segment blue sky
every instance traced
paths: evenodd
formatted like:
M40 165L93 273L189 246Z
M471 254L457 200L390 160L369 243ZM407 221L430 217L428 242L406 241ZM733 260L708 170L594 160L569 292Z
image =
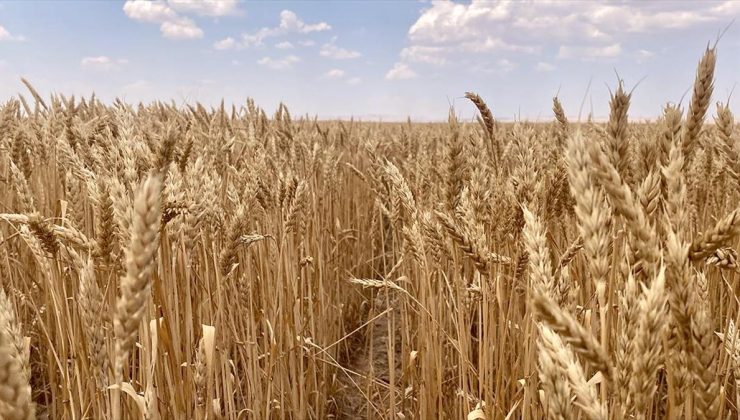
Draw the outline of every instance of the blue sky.
M634 118L657 117L666 101L678 102L691 86L697 63L708 42L714 42L718 33L740 15L740 0L691 2L563 1L286 1L132 0L128 1L17 1L0 3L0 100L24 91L19 77L27 77L39 91L83 95L94 92L108 101L117 96L130 101L173 100L179 103L199 101L215 106L224 97L227 103L243 104L248 96L271 112L281 100L296 114L374 119L444 120L451 103L465 119L473 116L474 108L461 97L468 90L476 91L487 100L497 118L550 119L551 99L558 91L567 113L577 119L585 98L584 116L592 109L596 118L608 116L608 91L616 85L618 73L628 88L635 87L630 115ZM714 99L725 101L740 78L740 22L735 22L720 40ZM733 107L740 110L740 92L731 97Z

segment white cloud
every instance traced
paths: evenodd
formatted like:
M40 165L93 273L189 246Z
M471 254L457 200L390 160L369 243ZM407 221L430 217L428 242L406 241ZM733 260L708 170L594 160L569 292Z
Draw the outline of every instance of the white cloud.
M557 4L548 7L539 3L539 10L535 13L525 11L512 21L510 25L505 26L510 31L520 31L528 36L530 42L536 40L545 41L552 39L563 41L577 39L582 42L606 42L612 37L603 31L605 25L598 25L594 23L585 16L579 13L577 7L575 10L559 9Z
M111 70L119 68L123 65L128 64L128 60L124 59L114 59L107 56L93 56L89 57L84 57L81 59L80 66L85 69L96 70Z
M469 4L460 4L449 1L441 1L433 2L431 8L425 10L420 17L409 30L409 36L412 40L438 42L457 41L470 38L478 34L482 26L507 19L511 13L511 5L510 1L493 2L478 0L474 0Z
M635 7L602 4L596 7L586 16L596 25L602 25L608 30L616 30L620 28L629 32L643 32L661 29L683 29L700 23L716 21L717 17L712 14L710 10L668 10L664 11L650 10L641 10ZM624 19L618 23L614 19Z
M293 12L289 10L283 10L280 15L280 23L279 28L283 29L286 32L291 33L289 32L305 33L326 31L331 29L330 25L324 22L320 22L315 24L307 24L298 18L298 16Z
M275 44L275 48L280 49L290 49L294 48L294 46L291 42L287 41L285 41Z
M294 64L300 62L300 58L294 55L290 55L280 59L274 59L270 57L264 57L258 60L257 63L266 67L277 70L281 70L288 69L292 68Z
M298 42L299 45L306 47L308 47L316 45L316 42L313 40L309 39L307 40L303 40Z
M538 62L535 66L535 71L540 72L551 72L557 69L556 68L553 64L552 64L545 62Z
M635 38L644 34L679 30L706 24L713 28L721 22L740 17L740 0L728 0L719 4L715 2L655 2L587 1L572 2L553 0L540 1L486 0L453 1L449 0L436 0L429 3L408 30L408 45L400 51L401 62L441 65L451 61L459 62L468 53L478 54L499 51L540 55L546 49L557 53L559 45L566 45L558 52L561 58L581 57L592 51L595 58L610 58L620 54L622 49L616 45L627 37Z
M344 77L345 73L343 70L334 68L336 69L332 69L325 73L325 77L332 79L338 79Z
M651 51L643 49L639 49L637 52L637 54L638 58L643 59L647 59L651 58L655 56L655 53Z
M485 39L460 43L459 46L464 52L478 52L501 51L508 51L521 52L531 54L539 52L541 48L538 46L533 46L521 45L507 42L500 38L487 36Z
M98 56L96 57L84 57L81 61L81 66L90 66L109 65L113 63L112 59L106 56Z
M232 37L228 37L226 38L218 41L213 44L214 48L218 50L226 50L234 48L236 46L236 42Z
M124 3L123 9L125 13L129 18L140 21L154 23L161 23L165 21L177 19L179 17L177 13L164 2L160 1L136 0L129 0Z
M160 31L164 37L177 40L184 39L194 39L203 37L203 30L191 19L181 15L170 6L172 2L139 0L127 0L123 6L123 11L129 18L143 22L160 24ZM205 10L208 8L202 4L210 2L203 0L199 1L190 1L194 4L200 4L201 10ZM182 8L182 2L176 3Z
M589 60L589 59L606 58L613 58L619 56L622 51L621 45L618 42L610 45L594 47L588 46L561 46L558 51L557 57L562 59L579 58Z
M269 37L277 36L278 34L276 29L272 28L263 28L252 34L242 34L240 43L238 48L246 48L254 46L262 46L265 39Z
M127 0L124 6L124 11L128 17L137 20L154 23L161 23L164 21L174 20L180 17L179 12L185 14L196 14L202 16L210 16L215 17L239 14L240 12L237 0L156 0L152 1L146 0Z
M247 48L255 46L263 46L266 39L276 37L284 36L293 33L305 34L309 33L327 31L332 28L327 22L321 22L310 24L304 22L293 12L289 10L283 10L280 14L280 22L278 26L274 27L264 27L253 33L246 33L242 34L240 40L235 46L237 48Z
M394 64L393 68L388 71L384 77L388 80L403 80L412 79L418 76L406 63L398 62Z
M0 26L0 42L3 41L22 41L26 39L22 36L17 36L13 35L6 29L2 26Z
M240 13L237 0L168 0L169 5L176 10L185 13L194 13L199 15L217 17L222 16L235 15Z
M451 61L459 61L466 56L470 56L471 53L479 54L480 53L498 51L519 52L531 54L539 52L541 48L537 46L528 46L513 44L507 44L499 38L488 37L480 41L471 41L461 42L454 45L412 45L401 50L400 57L402 61L409 62L424 63L436 65L443 65Z
M677 7L677 3L663 2L613 2L507 1L472 0L469 4L455 3L448 0L432 1L432 6L422 11L421 15L409 30L409 38L416 42L446 43L467 40L484 40L488 37L503 38L508 43L517 38L559 37L568 41L585 36L594 39L610 39L625 32L643 32L686 28L700 23L717 21L722 11L732 10L740 13L740 6L736 6L737 1L728 1L720 5L710 2L694 4L687 2ZM523 34L512 30L512 26L533 31Z
M349 79L348 78L347 83L349 85L357 85L361 83L362 79L359 77L353 77Z
M408 47L401 50L400 56L404 61L428 63L430 64L441 65L447 62L445 56L448 52L446 47L414 45L409 47Z
M515 69L517 65L513 62L507 59L498 59L496 63L497 65L502 71L507 72Z
M171 39L195 39L203 37L203 31L191 20L187 18L182 18L174 21L166 21L161 24L160 29L164 37Z
M482 63L474 64L468 69L474 73L480 73L487 74L500 75L508 73L515 69L518 66L513 62L504 58L499 59L492 63Z
M717 14L721 16L734 15L740 14L740 2L733 0L725 0L724 2L719 4L712 8L712 12Z
M320 50L320 54L322 57L326 57L339 60L353 59L361 57L362 55L360 52L339 47L335 44L336 40L335 36L329 43L323 44Z

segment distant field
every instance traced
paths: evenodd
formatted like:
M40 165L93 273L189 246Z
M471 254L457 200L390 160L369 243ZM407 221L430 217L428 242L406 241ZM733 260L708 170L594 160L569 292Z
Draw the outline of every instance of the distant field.
M481 97L467 93L480 112L479 124L458 122L452 110L447 124L340 122L292 118L285 105L270 116L250 100L240 109L102 103L93 98L42 97L28 84L31 96L10 99L0 107L1 182L0 249L0 419L156 419L379 418L392 419L615 418L724 418L740 416L739 351L735 326L739 317L737 247L740 233L738 131L729 107L712 102L715 50L709 49L701 59L689 103L665 106L661 120L646 125L628 122L630 95L621 85L613 88L610 119L604 124L571 121L555 97L552 123L498 123Z

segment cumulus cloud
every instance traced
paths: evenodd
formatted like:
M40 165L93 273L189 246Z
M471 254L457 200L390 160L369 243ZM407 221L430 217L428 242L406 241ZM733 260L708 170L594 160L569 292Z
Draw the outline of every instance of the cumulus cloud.
M595 47L589 46L561 46L558 51L557 57L562 59L577 58L586 59L609 58L613 58L619 56L622 52L621 44L617 43L608 45Z
M517 64L507 59L503 58L490 62L482 62L472 65L468 70L474 73L478 73L496 75L500 75L508 73L515 69L517 66Z
M260 46L264 45L264 40L270 37L277 36L277 29L273 28L263 28L254 33L245 33L241 35L240 43L238 45L239 48L246 48L254 46Z
M437 46L431 46L413 45L402 50L400 54L401 59L412 62L418 62L439 65L445 64L447 62L446 55L448 52L448 48Z
M300 19L298 17L295 13L289 10L283 10L280 15L280 23L279 28L286 32L306 33L326 31L331 29L330 25L324 22L320 22L315 24L307 24Z
M510 60L506 59L498 59L496 63L500 71L507 72L514 70L517 66L515 63Z
M228 37L226 38L218 41L213 44L214 48L218 50L226 50L234 48L236 46L236 42L232 37Z
M342 60L353 59L361 57L362 55L360 52L353 50L342 48L336 45L336 36L328 43L323 44L319 52L321 56L338 60Z
M183 18L173 21L166 21L161 24L160 29L162 33L166 38L173 39L195 39L203 37L203 31L191 20L187 18Z
M19 35L12 35L7 29L2 26L0 26L0 41L22 41L26 39L23 36Z
M257 46L263 46L265 41L269 38L279 37L294 33L304 34L327 31L332 28L328 23L324 22L313 23L309 24L300 19L295 13L289 10L283 10L280 14L280 21L277 27L264 27L252 33L246 33L242 34L238 42L235 43L234 48L247 48Z
M356 76L352 77L348 77L346 72L341 69L335 68L331 69L324 74L324 77L328 79L344 80L346 84L351 85L357 85L361 83L362 79Z
M237 0L168 0L167 3L174 9L180 12L187 13L192 13L204 16L218 17L222 16L235 15L241 13L239 9Z
M535 66L535 71L540 72L551 72L555 70L556 70L556 68L553 64L545 62L539 61Z
M385 75L385 79L390 80L404 80L416 78L417 74L406 64L401 62L397 62Z
M164 37L177 40L184 39L195 39L203 37L203 31L193 20L180 14L170 5L174 3L179 7L183 7L183 2L171 1L167 2L161 1L133 0L127 0L123 6L124 13L131 19L143 22L160 24L160 31ZM199 7L204 13L208 10L213 10L213 7L209 8L207 4L212 2L205 0L189 2L193 4L189 6L192 12L194 7Z
M595 8L586 15L594 25L603 25L607 31L615 31L620 27L629 32L644 32L665 29L682 29L701 23L716 21L718 16L713 14L711 9L703 10L642 10L636 7L630 7L626 5L617 5L605 4ZM618 23L613 19L624 19Z
M639 49L637 52L637 56L641 59L647 59L651 58L655 56L655 53L651 51L643 49Z
M725 0L725 1L717 5L712 8L712 12L717 14L726 16L729 15L735 15L740 14L740 2L733 0Z
M129 18L140 21L154 23L161 23L161 22L175 19L179 17L175 11L164 2L160 1L136 0L129 0L124 3L123 9L125 13Z
M537 46L522 45L505 41L500 38L488 36L484 39L482 39L460 43L459 48L466 52L478 52L501 51L521 52L531 54L538 53L541 48Z
M441 43L468 40L482 40L488 37L499 38L504 37L505 42L514 41L515 37L524 38L558 37L567 39L584 36L597 39L605 39L625 32L643 32L685 28L699 23L716 21L720 16L720 9L733 9L732 0L717 6L716 3L694 4L687 2L677 10L676 3L660 2L556 2L528 2L473 0L468 4L444 0L432 2L432 6L424 10L421 15L408 31L411 41ZM514 32L510 30L517 27L534 31L530 33Z
M449 0L436 0L423 10L408 31L408 44L400 53L401 62L443 65L451 61L459 61L464 55L497 52L509 52L513 54L541 54L544 47L557 51L560 58L581 58L583 54L594 53L596 58L612 58L622 52L618 44L625 36L636 37L642 34L684 29L702 24L716 24L732 17L740 17L740 1L728 0L720 4L713 2L627 2L593 1L571 2L551 1L471 0L467 2L456 2Z
M290 49L294 48L294 46L291 42L287 41L282 41L284 42L277 43L275 46L275 48L280 49Z
M300 62L300 58L294 55L290 55L282 58L276 59L269 57L263 57L257 61L258 64L275 70L281 70L288 69L292 68L294 64Z
M454 45L413 45L403 48L399 54L402 61L431 64L436 65L443 65L454 59L476 53L493 52L520 52L530 54L538 53L541 48L538 46L528 46L506 43L500 39L489 37L479 41L473 41L461 42Z
M339 69L334 68L336 69L332 69L325 73L325 77L332 79L338 79L344 77L346 71Z
M80 62L80 66L85 69L96 70L111 70L119 68L119 67L128 63L128 60L124 59L114 59L107 56L101 56L97 56L83 57Z
M511 15L512 4L508 1L494 2L474 0L469 4L461 4L450 1L438 1L433 3L432 7L425 10L420 17L409 29L409 37L415 41L429 41L437 43L462 40L476 37L481 33L482 27L492 23L504 21Z

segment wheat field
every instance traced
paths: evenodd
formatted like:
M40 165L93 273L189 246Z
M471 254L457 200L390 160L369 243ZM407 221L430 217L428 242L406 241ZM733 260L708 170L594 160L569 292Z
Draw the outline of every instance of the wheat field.
M658 122L629 123L630 92L621 83L612 90L608 123L569 121L557 97L553 99L552 123L498 122L481 96L465 94L481 112L477 122L459 122L451 109L447 124L377 123L294 118L282 104L272 116L249 99L243 107L178 106L163 102L141 105L53 95L45 100L25 79L29 94L9 98L0 108L1 171L0 266L0 417L6 419L318 419L341 418L406 419L517 419L736 418L740 413L740 355L737 244L740 231L738 133L730 108L712 99L716 50L710 47L701 58L687 104L667 104Z

